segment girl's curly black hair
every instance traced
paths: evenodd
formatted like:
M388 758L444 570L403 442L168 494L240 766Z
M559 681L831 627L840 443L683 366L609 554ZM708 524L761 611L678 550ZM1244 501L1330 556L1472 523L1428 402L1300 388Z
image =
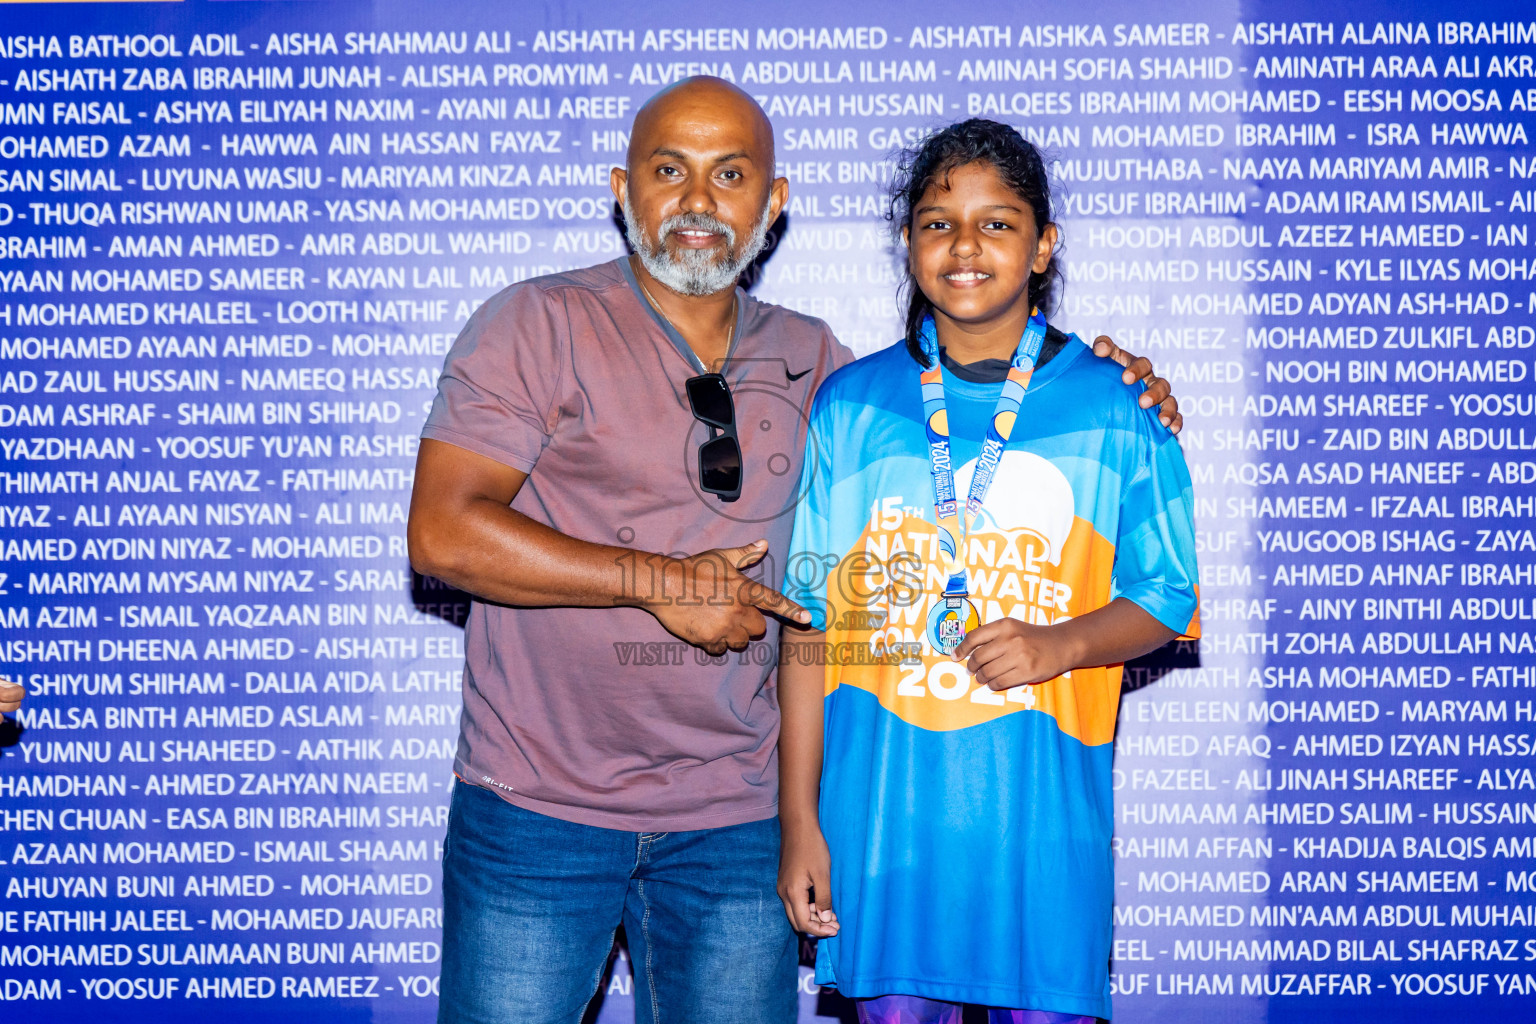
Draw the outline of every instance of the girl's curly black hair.
M1052 222L1050 184L1043 159L1038 149L1011 127L991 120L973 118L942 128L899 155L890 190L887 218L899 231L911 231L913 210L932 183L946 179L951 169L982 161L995 167L1006 184L1032 209L1038 232ZM908 265L901 288L907 298L906 343L909 351L920 364L927 364L918 341L920 327L934 307L915 282ZM1062 277L1055 252L1046 270L1029 276L1029 302L1047 312L1051 311L1057 281Z

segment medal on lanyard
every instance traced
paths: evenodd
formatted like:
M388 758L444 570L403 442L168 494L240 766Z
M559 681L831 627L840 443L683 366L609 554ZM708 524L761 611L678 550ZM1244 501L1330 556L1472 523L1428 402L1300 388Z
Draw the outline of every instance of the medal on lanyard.
M928 440L940 553L948 580L942 597L927 616L927 635L932 646L943 654L952 654L968 632L980 625L979 615L969 597L968 574L964 564L965 542L978 517L1008 441L1048 329L1044 315L1036 308L1032 313L1015 354L989 425L963 510L959 506L955 483L942 375L935 325L931 316L924 321L918 339L930 365L920 375L923 410Z

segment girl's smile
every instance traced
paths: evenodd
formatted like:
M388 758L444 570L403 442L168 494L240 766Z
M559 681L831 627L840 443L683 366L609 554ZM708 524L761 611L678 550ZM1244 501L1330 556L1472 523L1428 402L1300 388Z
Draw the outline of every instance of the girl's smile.
M944 275L944 279L953 286L960 287L968 287L974 285L978 285L991 279L991 275L977 271L965 270Z

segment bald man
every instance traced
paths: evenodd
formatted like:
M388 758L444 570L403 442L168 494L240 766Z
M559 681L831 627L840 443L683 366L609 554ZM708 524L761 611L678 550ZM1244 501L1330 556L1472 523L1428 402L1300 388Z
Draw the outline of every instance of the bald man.
M783 573L812 391L851 356L821 321L756 300L736 286L787 201L787 181L775 175L772 127L754 100L726 81L696 77L661 92L636 113L626 165L611 172L633 255L596 267L529 280L491 297L469 321L448 356L420 448L408 531L412 566L476 596L465 629L464 704L444 862L444 932L440 1024L576 1024L593 994L620 923L634 964L636 1019L643 1024L766 1024L795 1018L797 949L777 895L777 706L772 669L780 619L804 622L808 616L774 589ZM1126 376L1151 376L1145 361Z

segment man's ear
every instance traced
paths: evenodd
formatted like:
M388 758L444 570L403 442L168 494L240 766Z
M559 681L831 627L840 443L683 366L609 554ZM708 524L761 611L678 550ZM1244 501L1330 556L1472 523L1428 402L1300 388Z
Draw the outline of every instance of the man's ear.
M625 205L625 199L627 191L627 170L622 167L612 167L610 174L610 187L614 197L621 207Z
M770 226L776 221L787 203L788 195L788 182L786 178L780 177L771 181L768 220Z

